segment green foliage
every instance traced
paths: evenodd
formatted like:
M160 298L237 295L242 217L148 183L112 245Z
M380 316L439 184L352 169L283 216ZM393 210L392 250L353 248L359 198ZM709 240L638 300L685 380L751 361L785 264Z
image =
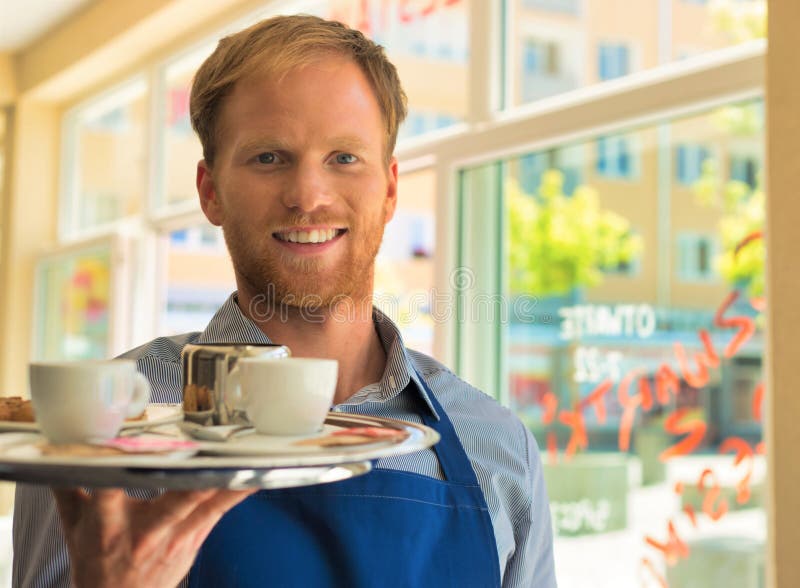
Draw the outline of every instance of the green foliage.
M759 38L767 38L767 0L756 0L748 2L743 2L739 0L715 0L711 7L715 28L730 37L733 43L738 43Z
M512 294L526 293L542 296L563 295L577 287L592 286L602 281L602 272L633 262L640 256L643 247L641 238L631 232L629 220L614 212L600 209L598 193L589 186L579 186L571 197L563 194L563 174L557 170L550 170L544 173L537 195L525 194L514 180L510 181L506 188L509 219L510 285Z
M765 247L763 239L755 239L740 247L748 237L764 230L765 212L765 194L760 173L754 190L745 183L733 179L722 184L717 167L712 160L708 160L703 165L702 176L693 186L695 197L701 205L718 207L722 209L722 217L719 223L719 230L723 251L715 261L719 273L731 285L745 288L751 297L763 296L764 291L764 277Z

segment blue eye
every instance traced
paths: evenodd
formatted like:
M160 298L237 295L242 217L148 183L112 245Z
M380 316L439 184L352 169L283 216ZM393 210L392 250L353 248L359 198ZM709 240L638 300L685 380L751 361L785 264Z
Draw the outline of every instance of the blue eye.
M264 164L270 164L275 163L276 157L274 153L270 152L266 152L258 155L257 158L258 162Z
M354 155L347 153L341 153L336 155L336 159L337 163L344 164L354 163L358 159Z

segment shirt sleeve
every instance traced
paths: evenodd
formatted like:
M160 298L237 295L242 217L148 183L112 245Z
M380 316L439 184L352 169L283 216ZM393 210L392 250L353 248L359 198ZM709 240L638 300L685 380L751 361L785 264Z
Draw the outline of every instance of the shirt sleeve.
M69 556L55 500L49 487L45 486L17 483L15 491L15 499L12 536L13 544L12 584L16 588L69 588L71 584L71 572ZM162 492L157 490L127 489L126 493L133 498L141 500L150 500ZM188 578L184 578L178 588L186 588Z
M549 504L544 480L542 463L537 443L528 429L520 423L525 435L527 452L528 470L528 504L515 522L514 529L516 550L506 567L503 584L504 588L517 587L544 588L553 588L557 586L553 550L553 534Z
M12 535L13 541L13 556L12 581L14 586L22 588L61 587L68 588L70 584L70 574L69 559L54 498L49 487L19 483L16 485Z

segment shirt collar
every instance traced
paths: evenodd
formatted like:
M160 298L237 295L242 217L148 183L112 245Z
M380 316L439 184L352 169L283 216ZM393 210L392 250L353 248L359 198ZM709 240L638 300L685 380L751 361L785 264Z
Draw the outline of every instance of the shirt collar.
M395 397L407 388L411 393L418 394L435 418L440 418L432 404L426 389L403 342L400 331L391 319L378 309L373 308L373 319L376 329L387 356L386 368L380 381L364 387L346 401L343 405L355 405L372 401L383 402ZM216 313L200 336L197 342L224 342L228 343L243 342L267 344L273 343L254 321L244 315L238 305L237 295L234 291Z
M231 343L242 342L264 344L271 344L272 342L256 323L242 313L238 305L238 299L235 291L217 311L199 338L199 342L204 343L212 342Z

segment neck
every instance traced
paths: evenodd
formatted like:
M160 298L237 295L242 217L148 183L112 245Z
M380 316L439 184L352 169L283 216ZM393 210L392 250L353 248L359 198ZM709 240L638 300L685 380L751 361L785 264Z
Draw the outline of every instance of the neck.
M291 350L292 356L334 359L339 362L338 379L334 402L338 404L346 400L365 386L379 381L384 373L386 362L386 354L374 326L371 301L367 298L355 309L351 305L309 310L285 306L277 308L267 319L251 316L250 307L251 297L239 288L238 304L243 314L255 322L271 341L287 346Z

